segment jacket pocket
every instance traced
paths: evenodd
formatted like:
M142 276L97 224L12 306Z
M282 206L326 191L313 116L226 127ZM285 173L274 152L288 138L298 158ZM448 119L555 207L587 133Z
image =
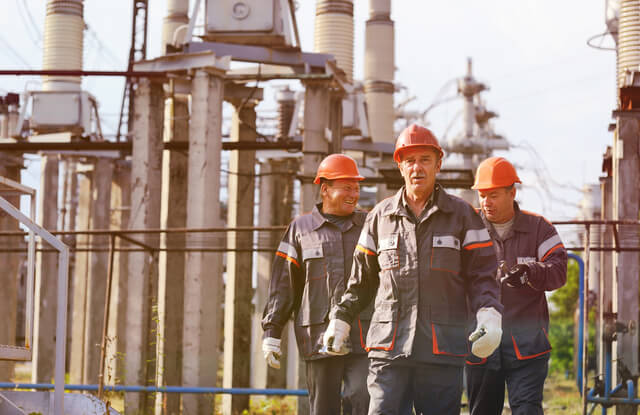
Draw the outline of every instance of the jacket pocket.
M325 320L329 311L329 282L327 264L324 255L323 245L319 243L312 245L302 246L303 250L303 258L306 275L306 280L304 285L298 318L300 326L308 326L323 323Z
M462 312L455 312L445 307L436 308L432 306L431 312L432 350L434 355L440 355L464 357L469 353L465 326L466 313Z
M387 303L377 304L372 316L368 332L366 338L366 350L368 351L373 349L389 351L393 350L396 338L398 322L398 305L395 303Z
M452 235L434 235L432 241L432 247L430 263L431 269L434 270L446 272L456 275L458 275L460 271L460 264L461 260L460 253L460 242L458 238Z
M550 344L546 330L541 327L536 328L522 329L513 328L511 331L511 338L517 360L523 360L532 359L550 352L552 348Z

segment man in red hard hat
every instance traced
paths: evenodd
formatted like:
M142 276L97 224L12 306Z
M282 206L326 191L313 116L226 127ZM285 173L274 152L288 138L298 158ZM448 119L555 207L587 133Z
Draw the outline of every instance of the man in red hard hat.
M494 277L497 265L491 239L480 217L471 206L459 198L448 194L435 180L442 163L443 152L436 139L428 129L414 124L405 129L397 139L394 156L406 184L394 195L378 203L367 216L354 256L354 264L345 294L331 312L331 320L324 339L325 344L339 349L353 320L364 307L373 301L374 309L365 344L370 362L368 385L370 399L369 414L403 414L407 404L412 402L417 414L460 414L464 359L468 352L468 327L467 302L477 317L477 331L484 333L472 346L473 353L481 357L489 356L499 344L501 333L500 312L502 308L498 298L498 285Z
M505 394L505 382L507 386L511 411L514 415L543 414L542 404L543 390L551 348L548 338L549 315L545 292L555 290L566 283L567 253L553 225L540 216L521 210L515 201L516 191L515 184L521 182L512 163L501 157L492 157L482 162L478 167L473 188L478 191L482 219L491 236L499 263L499 268L496 278L501 286L501 300L504 307L502 326L503 336L500 347L486 359L468 358L466 368L470 410L472 415L497 415L502 413Z
M328 314L332 305L339 301L344 291L352 263L353 253L367 213L355 209L359 198L359 181L363 180L353 159L343 154L332 154L324 159L319 166L314 183L319 184L322 202L315 206L311 212L297 217L289 226L278 247L273 264L268 301L265 308L262 323L264 333L262 349L268 364L276 369L280 367L280 342L282 330L293 313L294 319L294 328L299 351L306 364L311 414L326 415L345 413L363 415L367 413L369 398L366 385L368 362L360 336L366 335L371 312L365 311L348 322L358 327L340 350L323 349L322 339L328 324Z

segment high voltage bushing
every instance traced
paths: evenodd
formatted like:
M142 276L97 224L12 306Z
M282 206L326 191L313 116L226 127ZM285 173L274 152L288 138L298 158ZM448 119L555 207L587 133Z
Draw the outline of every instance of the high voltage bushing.
M74 15L82 17L83 15L83 0L51 0L47 5L47 15L54 14L61 14Z
M364 92L367 93L371 92L372 93L376 92L385 93L394 93L394 86L393 82L377 80L368 80L364 82Z
M324 0L317 3L316 10L316 16L327 13L346 14L352 17L353 15L353 2L348 0Z

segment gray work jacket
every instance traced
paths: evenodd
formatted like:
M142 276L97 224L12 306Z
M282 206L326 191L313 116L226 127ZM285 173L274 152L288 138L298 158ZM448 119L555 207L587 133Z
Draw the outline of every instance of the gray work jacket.
M482 307L493 307L499 312L503 309L498 299L498 285L494 277L497 265L491 239L480 217L471 206L460 198L448 194L436 184L434 204L419 220L409 212L403 201L404 186L395 195L377 204L367 217L354 256L354 264L346 291L341 301L332 311L332 317L349 322L373 299L374 309L365 345L370 357L393 359L403 357L423 362L462 366L470 348L467 340L470 320L467 314L467 301L474 313Z
M515 215L512 227L503 238L499 237L492 224L482 215L483 220L492 238L499 263L504 260L504 269L509 269L518 263L526 263L529 267L529 283L522 287L514 288L501 283L501 301L504 306L503 319L503 335L500 348L488 359L469 358L467 363L473 365L482 365L487 363L490 368L498 368L501 364L513 366L521 362L547 355L552 351L548 337L549 319L548 305L545 292L554 290L563 286L566 282L567 262L568 258L566 250L554 226L543 217L527 211L520 210L518 204L514 202ZM497 276L498 282L503 275L503 271L499 270Z
M300 354L305 360L327 357L319 352L322 346L322 338L327 327L330 308L339 301L345 289L349 271L352 265L353 253L367 213L358 210L343 225L342 229L329 221L321 214L321 204L314 207L311 213L300 215L290 224L278 247L273 264L268 299L263 315L262 325L265 337L281 338L283 328L293 313L296 338ZM361 346L369 324L370 312L365 311L360 318L356 316L348 321L351 325L351 346L354 353L366 353Z

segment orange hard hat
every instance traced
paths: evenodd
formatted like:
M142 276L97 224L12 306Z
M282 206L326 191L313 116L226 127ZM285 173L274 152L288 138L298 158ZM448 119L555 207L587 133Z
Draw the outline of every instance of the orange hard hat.
M444 153L437 140L430 130L416 124L411 124L401 132L396 141L394 154L393 157L395 161L399 163L401 161L400 156L403 149L414 147L431 147L436 150L441 160L444 154Z
M475 182L471 189L482 190L487 190L504 187L508 187L516 183L521 183L514 167L509 161L501 157L490 157L479 164L475 178Z
M323 159L318 168L316 176L314 180L314 184L319 184L321 177L328 180L345 179L364 180L364 177L360 175L355 160L347 155L341 154L332 154Z

